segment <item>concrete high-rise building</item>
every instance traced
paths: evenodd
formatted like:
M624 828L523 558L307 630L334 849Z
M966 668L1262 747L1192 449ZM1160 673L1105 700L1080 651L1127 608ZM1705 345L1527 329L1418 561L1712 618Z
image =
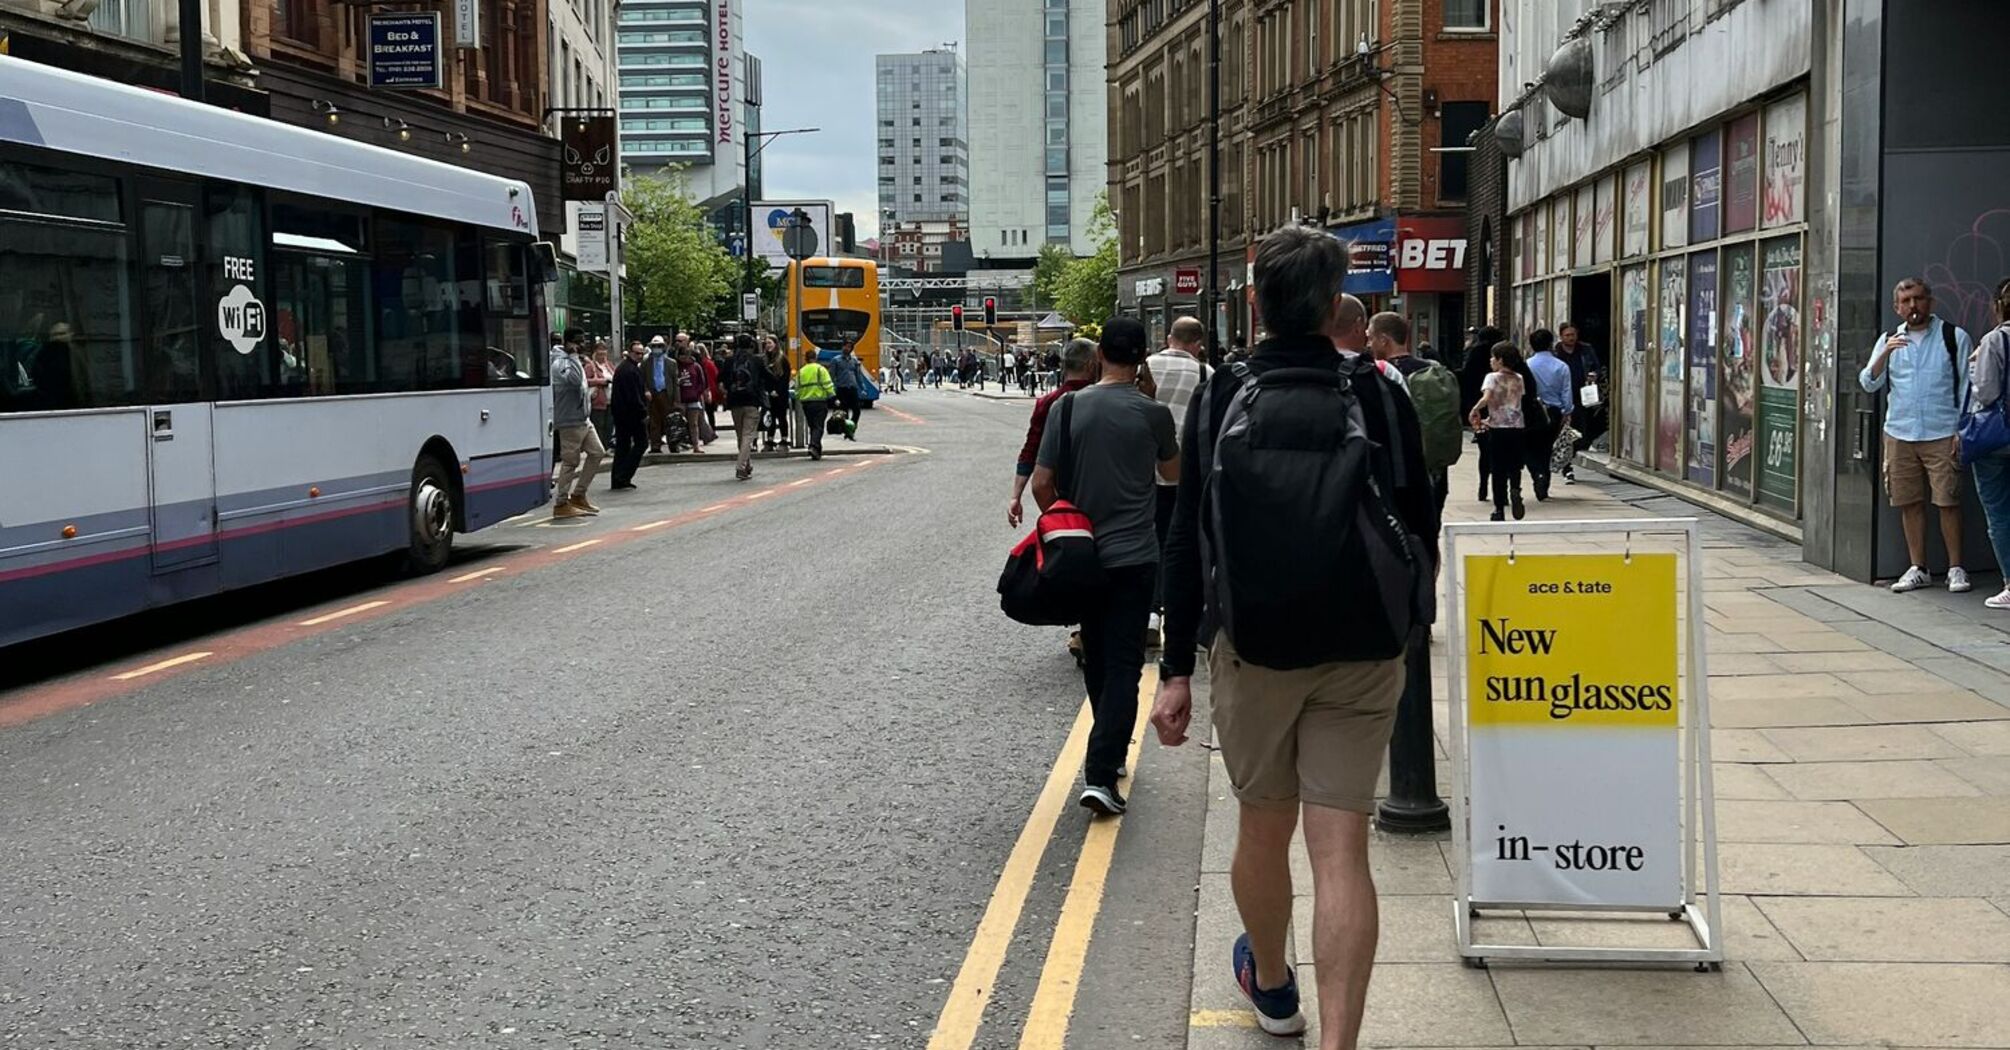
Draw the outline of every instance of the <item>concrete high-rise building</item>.
M1107 182L1106 12L1104 0L965 0L971 185L970 232L973 251L979 260L1028 260L1046 243L1064 244L1081 256L1094 250L1088 233L1097 198Z
M737 195L744 182L743 136L748 124L749 92L743 47L742 0L623 0L617 15L618 88L622 163L641 174L673 164L686 165L690 195L702 203Z
M905 54L877 55L878 198L882 230L906 223L960 221L968 217L970 165L962 56L952 48Z

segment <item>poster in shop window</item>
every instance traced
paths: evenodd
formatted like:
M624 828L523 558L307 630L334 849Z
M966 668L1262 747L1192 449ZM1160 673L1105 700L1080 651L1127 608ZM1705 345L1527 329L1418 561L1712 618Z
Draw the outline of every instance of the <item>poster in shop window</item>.
M1724 204L1724 228L1727 235L1756 229L1759 210L1759 147L1760 115L1754 112L1732 123L1727 130L1726 141Z
M1615 216L1615 180L1611 177L1604 177L1597 182L1594 195L1593 249L1592 265L1601 265L1609 263L1613 260L1613 231Z
M1715 239L1719 236L1722 183L1721 158L1721 140L1715 130L1692 139L1691 152L1692 161L1690 191L1691 200L1690 227L1691 242L1699 244Z
M1652 203L1652 165L1650 161L1642 161L1626 170L1624 177L1624 190L1622 198L1624 221L1622 256L1630 258L1645 255L1649 250L1650 219Z
M1516 276L1517 281L1527 281L1537 275L1537 246L1540 239L1536 232L1534 212L1525 212L1517 218L1516 226L1518 239L1517 247L1519 266Z
M1594 186L1586 185L1576 191L1575 214L1575 224L1573 238L1573 266L1578 268L1589 267L1592 263L1596 207Z
M1571 283L1569 278L1558 278L1553 283L1551 302L1551 311L1545 324L1554 335L1564 322L1570 319L1571 303Z
M1723 249L1724 299L1719 308L1723 318L1719 372L1722 475L1724 490L1748 501L1751 496L1757 376L1757 333L1753 314L1756 277L1754 249L1748 244Z
M1571 266L1570 258L1572 239L1572 203L1570 195L1566 193L1558 196L1553 203L1555 210L1551 223L1552 237L1551 272L1567 272Z
M1621 457L1636 464L1646 462L1646 426L1650 411L1646 396L1649 357L1647 351L1652 339L1648 305L1648 273L1646 265L1638 265L1625 270L1622 276L1620 340L1620 398L1618 410L1622 423Z
M1687 301L1686 268L1683 259L1667 259L1660 263L1658 345L1659 355L1655 468L1670 474L1680 474L1684 402L1685 355L1683 341L1683 312Z
M1689 261L1689 304L1687 332L1689 359L1687 418L1688 453L1686 471L1687 480L1706 486L1714 485L1716 457L1716 411L1717 407L1716 328L1718 317L1718 258L1714 251L1692 254Z
M1535 277L1546 276L1549 272L1549 227L1550 207L1546 201L1533 208L1533 223L1532 238L1534 255L1533 268L1530 272L1530 276Z
M1689 193L1689 152L1687 144L1683 143L1663 151L1661 165L1662 176L1661 191L1661 247L1666 249L1687 246Z
M1798 402L1802 363L1802 248L1798 236L1766 242L1761 249L1761 269L1758 305L1760 381L1756 433L1759 499L1762 504L1789 512L1795 507L1797 470Z
M1769 229L1802 221L1804 217L1806 169L1806 98L1803 94L1766 108L1762 226Z

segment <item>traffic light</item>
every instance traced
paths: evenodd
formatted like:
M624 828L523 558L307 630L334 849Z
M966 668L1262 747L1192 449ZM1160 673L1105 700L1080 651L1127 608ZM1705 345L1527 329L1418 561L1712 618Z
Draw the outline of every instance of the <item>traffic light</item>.
M983 299L984 321L987 328L997 326L997 298L988 296Z
M965 328L964 309L960 304L951 306L951 316L953 329L957 331L963 331Z

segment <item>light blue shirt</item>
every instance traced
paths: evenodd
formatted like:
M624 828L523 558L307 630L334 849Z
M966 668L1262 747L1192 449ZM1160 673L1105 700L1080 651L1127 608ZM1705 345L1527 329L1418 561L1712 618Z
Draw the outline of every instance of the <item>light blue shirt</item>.
M1967 386L1966 362L1972 351L1973 342L1964 330L1954 328L1960 368L1952 366L1940 327L1946 323L1934 315L1920 331L1903 330L1908 345L1892 352L1882 375L1873 376L1868 363L1858 375L1862 390L1874 393L1889 387L1884 432L1897 440L1916 442L1948 438L1957 432L1961 402ZM1871 350L1872 361L1881 352L1890 333L1881 333Z
M1574 412L1575 405L1571 373L1568 364L1548 350L1529 356L1527 363L1536 381L1538 397L1542 402L1567 414Z

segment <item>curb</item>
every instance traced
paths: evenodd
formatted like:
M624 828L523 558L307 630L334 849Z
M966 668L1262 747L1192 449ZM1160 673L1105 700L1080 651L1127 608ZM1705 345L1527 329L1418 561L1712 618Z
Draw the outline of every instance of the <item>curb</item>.
M641 463L646 466L737 462L737 453L646 453ZM886 445L855 445L845 448L825 448L824 458L893 455L907 453L908 449ZM756 461L766 461L810 458L808 450L790 450L785 452L755 452L752 457Z

